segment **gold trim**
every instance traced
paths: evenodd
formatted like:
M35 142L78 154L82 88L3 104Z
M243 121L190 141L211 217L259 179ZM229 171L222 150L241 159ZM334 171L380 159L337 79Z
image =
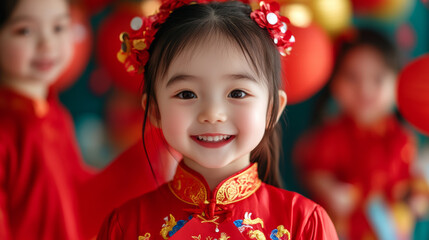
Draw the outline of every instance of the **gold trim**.
M249 197L258 190L261 185L261 181L258 177L257 169L257 165L256 163L244 171L226 180L216 192L216 203L220 205L225 205L233 203L240 201Z
M245 199L249 197L258 190L262 183L262 182L258 177L257 164L255 163L240 173L225 180L216 190L216 205L225 205L234 203ZM190 172L179 165L173 180L168 183L168 186L173 195L183 202L189 204L198 206L201 203L208 203L208 195L210 191L202 181Z
M203 200L200 202L206 202L208 197L207 189L201 181L191 173L186 170L179 165L177 169L176 173L172 181L169 182L168 185L172 193L180 200L185 203L198 206L199 204L198 200ZM182 180L189 178L189 177L194 180L192 185L182 184ZM178 190L172 185L179 185ZM189 193L189 191L197 192L195 193ZM183 186L187 189L182 189ZM199 189L195 190L192 189Z

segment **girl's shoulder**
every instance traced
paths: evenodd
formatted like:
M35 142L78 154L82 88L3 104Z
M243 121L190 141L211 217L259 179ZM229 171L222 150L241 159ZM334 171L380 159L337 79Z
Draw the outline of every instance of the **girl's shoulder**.
M305 212L312 211L319 207L321 207L317 203L296 192L290 191L284 189L278 188L268 184L262 183L259 195L263 197L265 196L269 196L270 202L274 205L278 204L283 207L289 206L291 210L301 212Z
M149 209L168 201L170 193L169 190L168 183L166 183L151 191L129 200L120 206L116 209L116 212L125 214L131 212L135 212L136 209L149 208Z

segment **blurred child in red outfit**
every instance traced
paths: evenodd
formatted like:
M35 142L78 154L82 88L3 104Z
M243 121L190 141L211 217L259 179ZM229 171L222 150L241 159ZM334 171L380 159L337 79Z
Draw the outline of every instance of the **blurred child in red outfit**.
M1 2L0 27L0 239L42 239L46 240L71 239L81 239L81 232L77 218L76 187L91 175L83 166L75 139L73 126L69 114L59 102L56 94L49 87L64 69L69 60L71 52L70 18L67 0L18 0L20 1L6 0Z
M387 233L399 239L409 239L413 224L413 215L405 203L413 186L417 186L410 171L412 163L415 157L416 145L412 134L403 127L394 114L396 75L399 65L394 46L380 34L369 30L349 31L342 38L331 82L330 89L340 108L340 113L336 118L328 120L315 130L304 136L296 146L295 153L297 164L302 172L302 177L311 195L326 208L333 218L340 236L350 239L382 239Z

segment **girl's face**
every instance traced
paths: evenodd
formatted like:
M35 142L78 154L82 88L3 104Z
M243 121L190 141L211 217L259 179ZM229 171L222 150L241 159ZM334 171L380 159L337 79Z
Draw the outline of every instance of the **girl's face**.
M380 54L374 48L367 46L360 46L350 51L344 59L337 74L333 80L332 91L341 108L349 115L355 119L360 124L365 125L369 125L381 119L391 112L393 106L395 101L395 96L396 76L395 72L388 67Z
M0 30L0 65L1 81L27 81L27 82L48 84L57 78L68 62L71 55L71 38L69 32L69 28L70 22L67 4L65 0L20 0L10 18Z
M174 59L164 77L156 81L155 92L160 118L157 122L169 144L184 156L184 160L205 168L220 168L230 165L239 164L246 167L249 163L250 153L260 142L264 134L267 123L267 114L269 94L265 79L261 79L252 68L239 48L224 39L207 41L192 49L187 48Z

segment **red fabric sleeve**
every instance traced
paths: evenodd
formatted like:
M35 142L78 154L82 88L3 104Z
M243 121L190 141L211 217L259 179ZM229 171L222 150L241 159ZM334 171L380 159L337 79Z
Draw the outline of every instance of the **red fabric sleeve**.
M320 240L339 240L334 226L331 220L325 210L321 207L318 204L309 218L303 229L303 231L300 235L298 239L301 240L315 239Z
M8 147L7 141L4 137L0 135L0 239L8 240L11 239L8 213L7 204L7 172L8 159L10 158L9 154L7 150L7 145Z
M124 239L123 232L118 220L118 215L114 212L107 218L106 218L98 234L97 239L98 240L104 240L117 239L119 240Z

